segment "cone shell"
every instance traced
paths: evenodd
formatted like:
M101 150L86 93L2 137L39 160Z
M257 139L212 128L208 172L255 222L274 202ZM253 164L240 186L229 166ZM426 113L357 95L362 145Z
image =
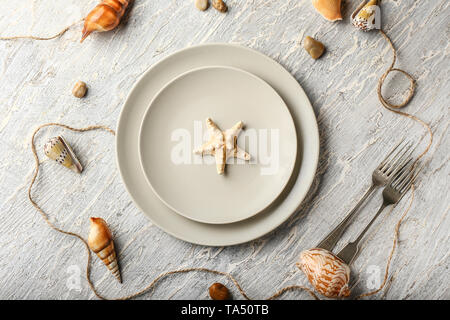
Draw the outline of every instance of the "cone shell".
M321 294L327 297L332 298L347 297L351 294L348 285L350 277L350 268L346 263L332 253L327 250L319 248L316 248L304 251L300 254L300 258L297 266L303 271L314 288Z
M106 266L117 279L122 284L121 275L119 269L112 235L106 223L103 219L99 218L92 217L90 218L91 222L90 231L88 239L88 244L91 250L95 252L97 256L101 259Z
M313 5L318 12L326 19L330 21L342 20L341 7L341 0L312 0Z
M60 137L55 137L50 139L44 146L44 152L46 156L64 166L72 170L77 173L81 173L83 169L81 165L73 151L68 143L64 139L61 135Z
M82 33L82 37L81 42L83 42L91 33L95 31L100 32L109 31L115 28L119 24L122 17L129 3L129 0L104 0L94 8L88 15L85 19L84 27Z
M363 1L357 9L352 13L351 18L353 26L363 31L369 31L375 29L381 29L381 11L377 0L370 0L369 2Z

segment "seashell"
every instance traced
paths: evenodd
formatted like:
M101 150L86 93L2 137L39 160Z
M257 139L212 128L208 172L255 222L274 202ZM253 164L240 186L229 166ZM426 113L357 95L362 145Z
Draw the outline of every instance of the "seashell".
M77 173L81 173L83 169L81 165L73 151L68 143L64 139L61 135L50 139L44 146L44 153L51 159L55 161L72 170Z
M312 0L313 5L318 12L326 19L330 21L342 20L341 7L341 0Z
M91 250L94 251L120 283L122 283L121 276L118 265L117 260L112 234L105 221L101 218L90 217L91 223L90 230L88 238L88 244Z
M129 0L102 0L100 4L99 4L89 13L85 19L84 27L82 31L82 38L80 42L83 42L92 32L96 31L101 32L113 30L120 22L124 14L126 9L129 4Z
M353 26L361 30L365 31L369 31L375 29L381 29L381 11L377 0L370 0L369 2L363 1L357 9L352 13L351 18Z
M332 298L347 297L351 294L348 285L350 277L350 268L345 262L335 255L327 250L319 248L315 248L309 250L303 251L300 255L299 261L296 265L303 271L314 288L321 294L327 297Z

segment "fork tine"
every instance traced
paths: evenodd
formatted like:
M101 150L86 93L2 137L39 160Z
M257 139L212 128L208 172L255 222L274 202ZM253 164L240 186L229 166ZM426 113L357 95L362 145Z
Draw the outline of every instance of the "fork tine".
M400 184L410 172L411 167L410 165L412 161L411 157L398 171L395 175L393 179L391 184L392 186L393 187L398 190L400 188L398 188Z
M402 167L402 166L407 160L410 156L414 150L416 148L412 148L412 143L410 142L404 146L401 151L401 155L399 151L399 153L393 161L394 161L386 171L385 173L388 177L392 175L393 173L397 172L398 169Z
M403 186L400 190L401 195L402 194L406 193L412 184L416 179L421 170L423 169L424 165L420 166L416 166L412 169L411 173L410 178L407 184Z
M381 169L382 169L387 162L390 158L391 156L405 140L405 138L403 138L388 154L385 158L380 164L378 168Z
M392 160L393 161L398 158L401 153L403 152L407 145L405 144L407 143L402 143L399 147L397 151L388 159L387 158L382 170L384 173L391 167Z
M410 179L406 182L409 182L400 188L402 189L399 191L402 195L402 197L405 192L406 194L407 189L408 191L414 179L411 176Z
M410 145L409 151L406 151L404 155L397 165L395 166L395 170L393 170L392 174L396 173L399 169L404 167L405 165L411 161L411 157L413 153L416 149L418 145L417 143L414 147L412 147L413 143L412 141Z
M400 179L399 180L396 185L396 188L399 192L411 181L414 174L414 168L411 167L410 169L406 171L407 173L405 176Z
M404 196L408 191L412 184L415 180L420 171L422 170L423 166L423 165L419 168L421 169L417 169L417 165L415 168L413 163L411 173L409 176L410 178L408 181L398 192L400 193L400 197L397 202L398 203ZM412 173L416 172L415 173L415 174Z
M417 145L413 148L411 148L411 149L400 165L401 166L403 166L408 162L412 160L411 158L412 154L416 149L418 145L416 144Z

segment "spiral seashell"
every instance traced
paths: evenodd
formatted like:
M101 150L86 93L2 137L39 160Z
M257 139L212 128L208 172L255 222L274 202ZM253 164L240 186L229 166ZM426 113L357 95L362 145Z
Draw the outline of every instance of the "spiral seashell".
M304 251L300 254L300 258L297 266L303 271L314 288L321 294L327 297L332 298L347 297L351 294L348 285L350 277L350 268L346 263L332 253L327 250L319 248L316 248Z
M44 152L46 156L64 166L72 170L77 173L81 173L83 169L81 165L76 156L69 145L62 136L58 136L50 139L44 146Z
M370 0L369 2L363 1L357 9L352 13L351 18L353 26L363 31L369 31L375 29L381 29L381 11L377 0Z
M341 0L312 0L313 5L318 12L326 19L330 21L342 20L341 7Z
M91 222L90 231L88 238L88 244L91 250L95 252L97 256L101 259L106 266L117 279L122 284L121 276L118 265L117 260L112 234L105 221L101 218L90 217Z
M80 42L83 42L85 38L95 31L101 32L113 30L119 24L121 19L124 14L127 7L129 3L129 0L104 0L94 8L88 15L85 19L84 27L82 33L82 38Z

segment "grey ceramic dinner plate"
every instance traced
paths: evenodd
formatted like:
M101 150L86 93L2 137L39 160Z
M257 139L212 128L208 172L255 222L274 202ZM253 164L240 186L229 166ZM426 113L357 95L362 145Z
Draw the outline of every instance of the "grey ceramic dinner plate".
M199 222L217 224L234 223L251 217L268 207L281 193L288 182L294 168L297 152L297 140L295 127L287 106L274 89L261 79L245 71L231 67L213 66L189 71L172 80L157 94L148 107L142 122L139 145L141 164L148 181L154 191L166 205L174 211L188 218ZM250 161L240 161L230 158L222 176L217 173L214 156L193 155L193 149L200 146L210 138L205 123L205 118L210 118L224 131L240 121L244 121L245 127L236 138L239 147L248 151L251 156Z
M166 232L182 240L202 245L219 246L234 245L255 239L273 230L296 212L307 193L315 176L319 155L319 137L316 119L309 100L295 78L277 62L258 52L238 45L222 44L206 44L192 47L179 51L165 58L153 66L138 80L128 96L119 118L116 139L116 152L118 167L125 186L135 203L152 222ZM155 96L169 81L190 70L197 68L218 65L239 68L255 75L267 82L283 99L290 111L296 128L298 145L296 162L293 174L284 191L269 207L253 217L239 222L228 224L207 224L194 221L178 214L166 206L153 191L146 179L139 158L139 143L140 125L149 104Z

